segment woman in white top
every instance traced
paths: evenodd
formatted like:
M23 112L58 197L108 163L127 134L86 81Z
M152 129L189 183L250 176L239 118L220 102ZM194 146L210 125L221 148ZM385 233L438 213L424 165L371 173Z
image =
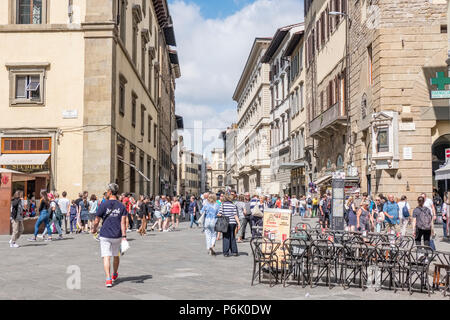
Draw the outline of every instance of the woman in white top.
M89 220L88 224L89 230L92 230L93 228L94 222L96 215L98 207L98 203L96 195L92 194L90 198L89 205Z
M304 196L302 196L299 202L299 207L300 213L303 219L305 217L307 201L306 203L306 197ZM308 218L310 217L308 213L306 216Z
M450 220L450 201L448 191L444 197L444 201L442 205L442 209L443 229L443 235L444 239L448 237L449 224Z
M410 220L411 214L411 208L407 201L407 197L403 195L398 203L399 209L399 215L401 228L401 232L402 236L405 236L407 227ZM406 207L405 211L404 209L405 205ZM406 215L406 211L407 209L407 213Z

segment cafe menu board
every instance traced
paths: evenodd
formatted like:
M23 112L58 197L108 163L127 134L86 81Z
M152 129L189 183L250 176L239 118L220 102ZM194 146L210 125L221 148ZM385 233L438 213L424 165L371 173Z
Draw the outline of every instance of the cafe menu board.
M270 239L276 243L282 244L286 239L290 237L291 227L291 220L292 214L290 210L274 209L266 208L264 213L263 224L263 237ZM283 251L281 244L277 252L278 258L281 259Z

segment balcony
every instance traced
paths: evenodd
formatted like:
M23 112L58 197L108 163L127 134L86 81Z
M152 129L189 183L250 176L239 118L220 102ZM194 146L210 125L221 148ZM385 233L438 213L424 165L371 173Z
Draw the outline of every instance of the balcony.
M343 127L347 127L347 117L340 103L337 103L331 107L310 122L310 135L315 138L324 137L339 131Z

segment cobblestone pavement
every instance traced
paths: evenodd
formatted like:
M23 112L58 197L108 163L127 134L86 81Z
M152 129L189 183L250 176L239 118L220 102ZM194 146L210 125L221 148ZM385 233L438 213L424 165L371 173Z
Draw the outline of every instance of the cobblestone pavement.
M134 232L129 234L131 248L121 260L120 272L120 281L111 289L104 288L104 276L102 264L99 255L99 243L93 239L92 235L68 235L62 240L49 243L41 241L33 243L25 241L28 235L23 235L19 242L23 247L16 249L9 248L7 236L0 236L0 299L156 299L160 300L179 299L278 299L444 299L440 293L433 294L430 298L425 294L415 293L411 296L407 292L379 291L368 289L364 292L357 288L344 290L340 287L335 287L331 290L326 287L302 288L294 285L284 288L281 284L271 288L266 284L250 285L252 266L252 255L249 241L239 245L240 256L226 258L220 255L212 257L206 253L204 236L199 229L189 229L187 223L182 223L179 231L164 233L151 232L142 238ZM77 290L67 289L68 266L79 266L81 273L81 288ZM438 249L450 251L450 244L438 242ZM216 251L220 252L222 244L219 240ZM298 222L299 218L295 216L294 223ZM317 222L310 220L313 225Z

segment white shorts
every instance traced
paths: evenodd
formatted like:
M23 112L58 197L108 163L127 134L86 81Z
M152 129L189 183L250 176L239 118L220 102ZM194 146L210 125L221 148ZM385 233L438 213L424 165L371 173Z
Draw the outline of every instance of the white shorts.
M119 256L120 251L120 247L122 239L120 238L115 239L107 238L100 237L101 257L110 257L115 256L113 257Z

